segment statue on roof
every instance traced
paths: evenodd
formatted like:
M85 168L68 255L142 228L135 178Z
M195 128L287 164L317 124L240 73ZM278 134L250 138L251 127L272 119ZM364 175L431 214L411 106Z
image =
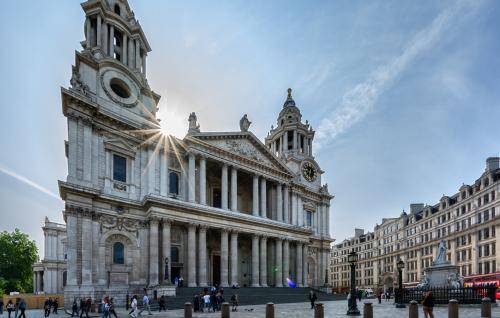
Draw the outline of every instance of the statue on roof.
M197 122L197 117L195 113L195 112L190 113L188 120L189 124L189 126L188 133L199 132L200 132L200 126Z
M251 124L247 117L247 114L243 114L245 115L241 118L239 123L241 132L247 132Z

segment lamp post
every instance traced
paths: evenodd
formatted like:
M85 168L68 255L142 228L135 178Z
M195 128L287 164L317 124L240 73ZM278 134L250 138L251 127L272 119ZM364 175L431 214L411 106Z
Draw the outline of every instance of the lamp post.
M403 292L402 273L403 268L404 270L405 264L401 259L397 262L398 276L398 290L396 304L396 308L404 308L406 307L404 303L403 302Z
M360 315L360 312L357 307L356 300L356 279L355 275L356 275L355 269L357 261L358 261L358 256L354 249L348 254L348 261L350 265L351 271L351 282L350 297L349 299L347 315L356 316Z

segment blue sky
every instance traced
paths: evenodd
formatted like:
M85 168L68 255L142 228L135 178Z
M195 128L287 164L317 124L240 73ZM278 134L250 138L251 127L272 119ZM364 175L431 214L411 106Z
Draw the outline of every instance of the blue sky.
M462 183L472 183L484 170L486 156L499 156L500 68L500 1L257 1L197 2L177 1L129 1L153 48L148 60L148 82L161 96L160 115L172 133L181 138L187 129L187 116L192 110L197 113L202 130L237 131L239 118L246 112L253 123L251 129L258 137L264 137L281 109L288 87L292 87L295 100L317 133L315 155L325 172L324 178L335 198L332 202L332 234L338 241L351 235L354 227L370 229L384 217L397 216L413 202L435 204L443 194L454 194ZM83 37L84 16L78 1L10 1L3 4L0 13L1 64L0 103L0 230L19 228L31 234L42 245L40 226L45 216L61 222L63 203L58 198L57 179L64 180L67 170L63 142L67 137L65 117L61 113L60 86L68 86L75 51Z

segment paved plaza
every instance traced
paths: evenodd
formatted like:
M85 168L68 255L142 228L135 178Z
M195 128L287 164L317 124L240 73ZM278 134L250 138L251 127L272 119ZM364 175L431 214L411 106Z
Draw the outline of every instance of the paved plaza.
M275 317L295 318L302 317L313 317L313 310L309 310L310 306L309 303L292 303L288 304L279 304L275 305ZM374 318L399 318L408 317L408 308L400 309L395 308L393 302L382 302L382 304L374 303ZM265 305L253 305L251 306L240 306L238 312L231 312L231 317L240 318L252 318L265 317ZM325 317L346 317L347 301L330 301L324 302L325 308ZM480 309L478 306L474 307L467 306L460 309L460 318L480 318ZM160 317L179 318L183 317L183 310L170 310L162 313L154 312L152 317ZM447 307L435 307L435 318L447 318ZM221 312L214 313L193 313L193 317L221 317ZM39 310L28 311L27 318L36 318L43 317L43 311ZM492 317L500 318L500 307L494 307L492 311ZM129 317L124 309L118 310L118 317ZM59 315L52 315L49 317L69 317L61 311ZM419 307L419 317L424 317L420 307ZM149 317L145 311L142 317ZM7 317L6 312L2 317ZM91 317L97 317L95 313ZM362 309L360 305L361 313Z

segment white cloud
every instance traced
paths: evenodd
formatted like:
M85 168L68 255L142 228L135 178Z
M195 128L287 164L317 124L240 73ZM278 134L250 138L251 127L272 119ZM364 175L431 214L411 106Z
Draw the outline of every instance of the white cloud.
M458 18L477 9L481 2L472 0L468 1L457 1L455 4L441 12L428 26L418 32L407 44L404 48L402 53L386 64L381 66L377 69L363 82L356 85L345 93L342 98L340 107L332 113L332 115L324 118L318 127L316 140L317 144L316 151L322 146L333 140L337 136L364 118L373 108L381 94L390 87L397 77L405 71L417 57L432 48L443 35L445 31L453 25Z

